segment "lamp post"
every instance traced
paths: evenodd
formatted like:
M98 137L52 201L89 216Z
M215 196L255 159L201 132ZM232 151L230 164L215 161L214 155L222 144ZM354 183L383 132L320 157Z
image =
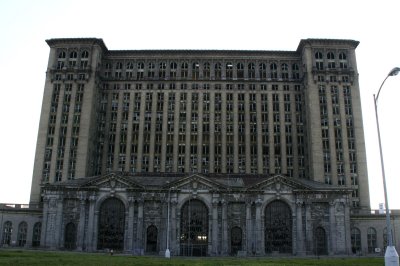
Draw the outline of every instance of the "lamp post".
M166 245L165 258L170 258L169 242L170 226L170 196L171 186L168 191L168 198L167 215L167 228Z
M386 223L388 243L385 254L385 265L395 266L399 266L399 257L395 248L393 245L392 233L390 219L390 212L388 204L387 191L385 174L383 157L381 140L378 116L377 105L378 98L382 88L386 80L391 76L397 75L400 71L400 67L394 67L389 73L383 81L380 87L376 96L374 95L374 101L376 121L377 126L378 138L380 154L381 166L383 182L386 214Z

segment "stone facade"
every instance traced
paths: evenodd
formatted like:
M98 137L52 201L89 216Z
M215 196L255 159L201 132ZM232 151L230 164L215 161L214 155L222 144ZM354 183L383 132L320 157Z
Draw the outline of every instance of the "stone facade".
M109 175L83 180L62 183L45 187L42 247L65 249L66 235L66 225L72 223L76 226L77 234L76 245L73 249L89 251L97 251L99 235L98 222L102 214L100 210L103 202L110 198L115 198L123 202L125 219L121 250L130 253L152 252L147 249L147 229L151 226L155 226L158 232L155 252L164 251L166 247L167 219L168 215L168 200L170 204L170 249L173 255L182 255L181 241L183 218L182 210L184 205L191 200L200 200L206 207L207 225L202 225L207 229L204 241L207 247L205 255L225 255L234 254L238 251L244 251L249 255L266 255L266 249L266 208L271 202L279 201L288 206L290 213L291 234L288 239L291 246L291 254L316 254L314 233L317 227L325 231L325 254L349 254L350 244L344 239L349 239L349 190L330 186L325 186L315 182L292 179L279 175L267 178L259 177L208 177L195 174L176 177L125 176L116 174ZM241 240L238 249L233 252L231 231L234 227L241 229ZM267 247L274 252L275 247L278 251L278 246Z
M302 39L295 51L147 50L110 51L101 39L89 38L47 39L50 48L33 174L29 209L10 204L1 204L0 243L2 247L19 246L86 251L102 251L111 249L134 254L156 254L169 248L173 255L196 256L293 254L298 255L313 255L375 254L384 248L384 218L382 214L373 214L370 209L363 127L355 50L359 42L351 40ZM393 211L394 232L399 230L399 212ZM400 239L394 233L397 250Z

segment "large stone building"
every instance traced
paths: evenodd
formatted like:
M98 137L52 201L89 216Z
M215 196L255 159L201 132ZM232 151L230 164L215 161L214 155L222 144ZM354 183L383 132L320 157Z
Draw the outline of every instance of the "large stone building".
M1 245L96 251L112 249L137 254L155 254L170 249L173 255L212 256L235 254L247 255L290 254L298 255L319 254L373 254L385 246L386 236L384 214L371 213L357 66L355 52L358 42L351 40L302 39L296 51L155 50L109 50L101 39L83 38L79 39L53 39L46 41L50 47L29 206L1 204ZM393 210L394 233L400 231L399 214ZM396 233L395 242L398 248L399 239Z

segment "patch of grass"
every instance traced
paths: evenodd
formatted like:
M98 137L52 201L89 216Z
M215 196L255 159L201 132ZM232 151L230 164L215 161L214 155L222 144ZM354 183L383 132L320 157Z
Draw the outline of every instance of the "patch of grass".
M116 265L135 265L158 266L253 266L296 266L300 265L309 266L319 265L334 266L357 266L361 265L366 266L381 266L384 262L383 258L358 257L338 258L299 258L295 257L291 258L280 258L260 257L238 258L230 257L226 258L214 257L191 258L185 257L174 257L167 259L160 257L117 255L111 256L107 254L95 253L61 252L21 250L8 250L0 249L0 265L39 265L69 265L78 266L105 265L109 266Z

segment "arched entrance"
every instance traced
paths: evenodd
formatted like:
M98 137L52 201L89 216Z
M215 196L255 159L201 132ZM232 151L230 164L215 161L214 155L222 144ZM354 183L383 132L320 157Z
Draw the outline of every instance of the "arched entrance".
M75 224L71 222L66 225L65 229L64 248L71 250L77 249L76 248L76 237L77 233Z
M26 243L27 238L27 234L28 226L26 222L21 222L18 227L18 229L17 242L19 247L24 247Z
M316 255L327 255L327 242L325 229L321 227L317 227L315 231L315 247Z
M100 208L98 227L98 237L97 248L101 250L106 248L116 250L123 250L124 246L125 216L125 206L119 199L115 198L109 198L103 202Z
M236 255L239 250L242 250L242 230L240 227L236 226L231 229L231 255Z
M32 247L38 247L40 246L41 234L41 230L42 224L40 222L36 222L33 228L32 241Z
M150 225L147 229L147 235L146 233L147 238L146 243L146 252L156 253L158 251L157 248L158 230L156 226L152 225Z
M180 226L181 230L180 239L180 254L184 256L207 256L208 238L208 210L205 204L199 200L190 200L184 204L181 210L181 221Z
M265 212L265 252L268 253L276 252L281 253L292 253L292 214L289 206L285 202L278 200L276 200L267 205Z

